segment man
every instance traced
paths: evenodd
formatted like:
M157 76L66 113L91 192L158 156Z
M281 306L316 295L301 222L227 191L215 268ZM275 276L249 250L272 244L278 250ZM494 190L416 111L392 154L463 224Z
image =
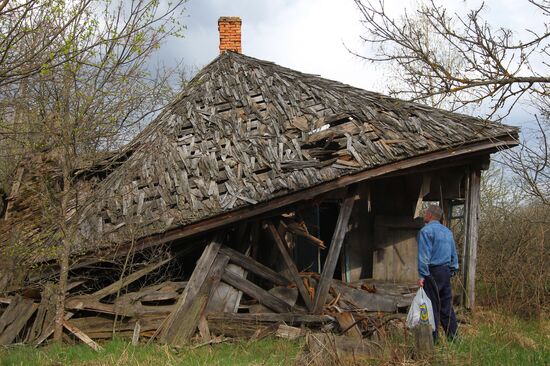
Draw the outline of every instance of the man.
M432 304L436 329L434 333L434 340L437 340L437 328L440 321L448 338L452 340L457 336L457 324L455 314L452 305L452 296L450 278L458 271L458 261L455 244L452 232L438 221L442 218L442 209L436 205L432 205L425 211L424 218L425 225L420 231L417 238L418 244L418 271L420 276L419 285L423 287Z

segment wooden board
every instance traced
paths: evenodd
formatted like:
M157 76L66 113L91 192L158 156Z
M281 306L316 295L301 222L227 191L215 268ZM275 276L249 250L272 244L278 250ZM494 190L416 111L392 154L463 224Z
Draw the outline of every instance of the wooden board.
M468 310L474 308L475 302L475 281L477 257L478 232L479 222L480 198L480 176L481 172L477 169L473 169L468 173L465 210L465 228L463 256L463 281L464 285L463 304Z
M293 281L296 285L300 294L305 303L307 308L311 311L313 310L313 305L310 296L309 291L305 287L303 281L300 276L297 268L289 253L286 245L273 224L270 221L267 225L268 230L278 249L288 270Z
M344 200L340 210L336 226L325 262L317 290L313 310L314 313L322 313L328 294L330 286L344 239L348 230L348 222L353 208L355 197L349 197Z
M15 340L22 330L31 316L32 316L37 307L32 300L24 298L17 294L0 318L0 345L9 345Z
M277 285L287 285L291 282L288 279L276 272L270 268L239 252L233 249L226 246L223 246L219 251L229 256L230 262L236 264L241 267Z
M362 335L360 330L356 323L352 313L350 312L339 313L335 314L335 317L338 322L340 328L340 332L344 335L356 339L362 339Z
M27 336L26 342L33 344L37 340L53 326L55 311L55 284L51 283L46 283L41 293L41 301L36 314L32 327Z
M63 327L73 334L84 343L91 348L96 351L99 351L104 349L95 342L87 335L67 320L63 320Z
M376 216L374 224L374 233L375 247L373 257L373 279L398 282L412 282L416 281L418 276L417 269L417 244L416 237L422 225L421 221L405 216Z
M196 266L187 285L174 310L170 315L161 334L161 340L166 343L174 345L181 345L187 343L188 328L182 328L181 326L187 315L187 312L195 297L200 291L208 277L212 266L217 256L222 243L223 235L216 235L209 245L207 245L198 261Z
M374 293L370 293L366 291L353 288L337 280L333 280L331 286L335 293L340 296L339 304L343 309L350 310L363 310L370 311L393 312L397 311L397 304L401 298L401 296L396 296Z
M182 312L184 313L178 324L177 337L170 343L174 346L181 346L189 342L189 341L197 329L200 320L211 296L220 281L223 272L228 262L229 258L222 254L218 254L210 269L209 274L199 290L194 297L188 297L184 307L182 307Z
M238 305L238 301L240 300L240 291L229 285L221 281L214 290L207 306L206 313L215 312L235 312ZM245 278L245 269L233 264L228 264L226 268L229 271L242 278Z
M335 322L334 318L328 315L301 314L297 313L266 313L262 314L260 313L256 314L240 313L231 314L219 313L208 314L208 320L234 321L238 321L242 322L246 321L257 322L283 322L289 324L321 324Z
M373 215L369 210L369 185L367 183L359 185L360 191L359 190L360 199L355 201L349 222L349 230L345 238L342 251L343 260L341 264L343 265L342 272L343 276L342 280L346 282L356 281L362 278L367 278L372 276L372 254L374 245L373 240Z
M228 284L236 288L251 297L255 299L263 305L277 312L282 313L291 311L291 306L282 300L271 294L267 291L258 286L253 283L226 270L221 279Z

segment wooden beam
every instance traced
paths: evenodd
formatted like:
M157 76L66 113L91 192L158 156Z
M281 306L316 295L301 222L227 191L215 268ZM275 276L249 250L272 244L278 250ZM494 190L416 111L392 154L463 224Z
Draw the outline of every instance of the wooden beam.
M463 281L464 285L463 300L463 305L468 309L473 309L475 304L475 281L477 257L478 231L480 200L480 183L481 173L479 169L471 169L468 175L467 182L465 209L465 228L463 256Z
M353 207L355 197L347 197L344 201L341 207L335 229L321 276L317 289L313 309L313 313L321 313L323 309L334 273L345 236L347 232L348 223Z
M84 343L91 348L96 351L101 351L103 348L95 342L87 335L78 328L73 325L67 320L63 320L63 325L67 330L73 334Z
M235 313L231 314L227 313L213 313L208 315L208 320L224 320L239 321L243 322L247 321L254 322L283 322L289 324L320 324L334 322L334 318L328 315L299 314L295 313L258 313L254 314L248 313Z
M115 293L126 286L144 276L165 264L169 262L173 258L169 258L159 262L151 264L127 276L96 292L89 296L95 298L98 300L102 299L102 298Z
M169 316L162 330L161 340L166 343L178 345L185 341L181 338L185 335L180 332L180 327L188 309L190 303L199 292L203 284L206 280L213 264L217 256L222 243L223 235L216 235L210 243L205 248L201 256L197 262L196 266L178 302L175 309Z
M181 312L183 313L178 322L173 324L177 327L177 336L172 339L170 344L174 346L181 346L187 344L196 331L203 313L214 290L220 282L221 277L229 260L227 256L219 253L210 269L208 276L201 286L196 295L192 298L188 297L184 307L183 306Z
M313 311L313 307L309 292L306 288L297 268L288 251L287 246L283 241L275 227L272 222L268 222L267 227L277 247L278 248L289 271L292 279L296 285L298 290L306 305L309 311Z
M225 254L225 255L229 256L231 262L277 285L286 286L291 282L287 278L276 272L270 268L256 261L250 257L248 257L237 251L233 249L226 246L223 246L220 250L220 252Z
M282 300L251 282L229 271L225 270L222 276L222 281L242 291L259 302L263 305L279 313L285 313L291 311L291 306Z
M335 316L340 328L341 334L351 337L360 341L363 337L361 332L352 313L348 311L347 312L337 313L336 312Z
M281 222L289 232L303 238L307 240L312 244L324 250L326 247L323 241L315 236L310 234L307 230L307 228L303 222L301 224L297 222L292 222L286 223L282 220Z
M21 297L20 295L16 295L12 300L9 306L2 314L0 318L0 345L9 345L15 340L39 305L34 304L33 300Z

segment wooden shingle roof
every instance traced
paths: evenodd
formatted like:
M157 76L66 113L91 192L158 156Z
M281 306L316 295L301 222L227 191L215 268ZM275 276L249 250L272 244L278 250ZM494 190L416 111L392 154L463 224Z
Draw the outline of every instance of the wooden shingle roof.
M194 223L247 206L251 206L346 176L351 176L378 167L437 151L452 153L453 149L485 141L487 147L502 145L502 141L514 142L519 131L515 128L392 98L286 68L237 53L226 52L202 69L175 100L124 150L129 158L103 181L79 216L79 233L87 244L125 242Z

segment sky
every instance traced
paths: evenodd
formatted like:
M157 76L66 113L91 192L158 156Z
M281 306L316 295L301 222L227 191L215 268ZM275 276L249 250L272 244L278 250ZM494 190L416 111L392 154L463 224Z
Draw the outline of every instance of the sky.
M364 33L360 20L360 14L353 0L188 0L185 22L187 27L184 38L170 41L162 47L161 56L164 62L169 64L181 61L192 68L200 68L208 63L218 55L219 36L216 22L220 16L239 16L242 20L242 43L243 53L250 56L274 62L280 65L345 83L365 89L382 92L386 91L387 74L385 68L364 61L351 54L345 47L361 53L373 51L361 43L359 36ZM490 0L486 2L487 9L484 15L489 21L522 31L529 26L536 26L538 17L542 26L542 19L533 6L526 6L527 0ZM450 0L444 3L452 12L461 12L482 3L476 0ZM406 6L411 7L416 0L386 0L386 6L392 14L399 15ZM522 125L530 117L527 109L519 106L508 122L517 125Z

